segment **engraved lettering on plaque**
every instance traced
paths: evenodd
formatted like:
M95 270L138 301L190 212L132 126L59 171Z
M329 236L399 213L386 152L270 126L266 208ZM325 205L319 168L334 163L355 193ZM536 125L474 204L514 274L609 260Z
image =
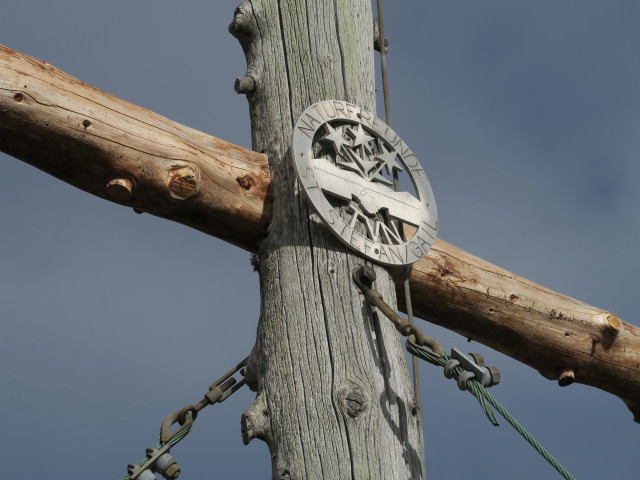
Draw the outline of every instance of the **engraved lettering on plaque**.
M404 265L413 263L427 254L435 239L437 224L437 215L434 198L426 173L411 150L391 128L374 115L350 103L334 100L328 100L311 105L300 117L294 129L292 155L301 188L322 220L344 244L376 262L388 265ZM399 187L396 191L394 184L394 176Z

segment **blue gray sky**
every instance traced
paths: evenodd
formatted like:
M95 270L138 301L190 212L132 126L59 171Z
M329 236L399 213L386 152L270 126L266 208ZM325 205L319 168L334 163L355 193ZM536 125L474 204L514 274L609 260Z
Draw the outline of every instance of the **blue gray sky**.
M391 42L388 60L394 127L421 160L437 198L441 237L483 258L548 287L610 311L637 325L635 298L640 287L639 224L640 82L640 5L637 1L543 0L431 0L420 2L386 1L385 26ZM2 410L0 458L3 478L121 478L128 463L142 459L166 413L199 400L212 381L251 351L259 309L258 280L246 252L188 228L97 199L5 155L0 155L5 176L0 194L0 305L0 406ZM182 123L250 148L248 109L244 98L233 93L233 81L246 70L242 50L227 30L236 2L117 0L107 2L24 0L4 4L0 21L0 43L50 63L90 84ZM492 392L579 479L636 478L639 428L619 398L579 384L562 389L526 366L425 322L422 327L445 344L483 353L488 363L501 367L503 380ZM551 479L560 477L508 426L491 427L473 399L431 366L421 368L428 478L435 479ZM248 390L202 412L191 435L173 450L186 478L269 478L269 452L261 441L242 446L239 417L254 397Z

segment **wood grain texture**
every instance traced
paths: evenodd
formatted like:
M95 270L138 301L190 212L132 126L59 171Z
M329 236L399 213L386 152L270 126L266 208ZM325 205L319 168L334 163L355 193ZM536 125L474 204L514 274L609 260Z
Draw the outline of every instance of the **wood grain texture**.
M255 249L258 242L265 237L270 205L268 164L264 155L234 145L177 123L92 87L44 62L0 46L0 149L62 180L99 197L182 223L247 249ZM113 194L113 180L132 184L131 193L125 198Z
M412 294L417 315L486 345L510 356L536 369L548 379L559 380L561 373L568 368L574 371L575 381L602 389L620 397L631 411L636 422L640 422L640 328L622 321L613 314L550 290L472 255L442 240L436 242L425 259L414 264L411 274Z
M253 148L268 154L274 199L268 237L260 246L261 313L256 344L249 360L250 384L258 393L256 401L244 414L245 442L257 437L265 440L271 452L273 478L363 478L374 479L407 478L418 479L424 476L420 413L416 410L401 343L391 323L372 312L351 280L351 270L364 260L348 251L316 218L298 187L289 153L293 124L311 103L328 98L347 100L370 109L374 106L371 9L368 0L350 2L330 0L295 0L284 3L273 0L256 0L240 5L230 30L240 39L247 58L247 75L255 79L255 88L249 95ZM378 288L395 305L394 284L388 272L378 267Z
M231 144L179 124L92 87L48 64L0 46L0 149L66 182L102 198L184 224L254 252L266 236L272 202L267 156ZM437 239L432 251L412 268L412 297L416 316L447 327L525 363L554 379L565 369L574 369L576 381L602 389L622 398L633 413L636 421L640 421L640 328L613 317L613 324L620 326L615 336L608 326L609 313L540 286ZM124 176L133 182L132 195L120 201L107 193L107 184ZM254 124L262 119L258 93L248 96ZM260 79L261 59L255 56L246 73ZM404 309L404 294L399 274L396 281L399 308ZM195 172L196 195L189 197L188 192L191 172ZM280 84L275 95L288 95L288 85ZM330 70L342 69L324 60ZM234 33L242 37L243 25ZM188 197L183 200L173 198L177 194ZM268 137L265 145L277 139Z

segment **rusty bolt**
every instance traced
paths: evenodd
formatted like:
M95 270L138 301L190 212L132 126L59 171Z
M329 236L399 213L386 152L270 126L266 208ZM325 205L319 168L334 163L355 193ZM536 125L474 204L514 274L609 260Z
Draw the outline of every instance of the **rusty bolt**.
M21 93L16 93L13 98L17 103L19 103L23 102L24 98L24 95Z
M82 124L85 129L90 127L91 126L91 122L89 120L85 119L86 120L83 120Z
M376 279L376 273L372 266L364 265L360 272L360 281L370 287Z
M488 366L490 367L485 367L487 368L489 372L491 377L491 381L489 386L494 386L500 383L501 379L501 375L499 370L498 368L493 366Z
M170 480L174 480L178 478L181 472L181 467L180 467L176 464L171 464L165 471L162 475L165 479Z

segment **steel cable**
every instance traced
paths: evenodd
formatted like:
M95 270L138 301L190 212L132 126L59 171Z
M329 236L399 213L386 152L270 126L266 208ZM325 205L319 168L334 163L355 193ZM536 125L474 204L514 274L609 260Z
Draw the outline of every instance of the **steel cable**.
M471 394L475 396L489 419L496 426L500 425L494 413L487 404L487 402L555 469L567 480L576 480L541 444L488 392L486 388L475 379L470 379L467 384L467 388ZM407 349L411 354L437 366L444 367L450 359L449 355L437 355L424 348L417 345L409 339L407 342ZM457 366L454 370L454 377L456 378L465 370Z

